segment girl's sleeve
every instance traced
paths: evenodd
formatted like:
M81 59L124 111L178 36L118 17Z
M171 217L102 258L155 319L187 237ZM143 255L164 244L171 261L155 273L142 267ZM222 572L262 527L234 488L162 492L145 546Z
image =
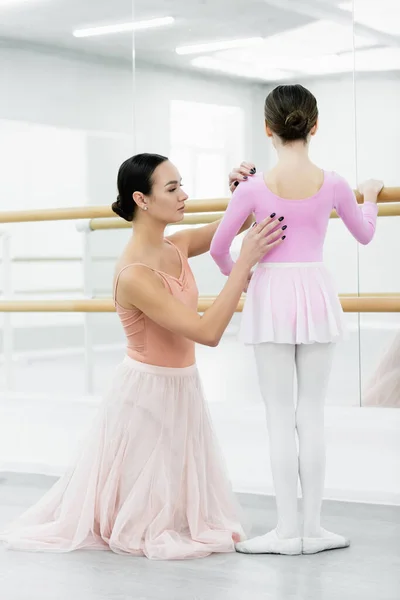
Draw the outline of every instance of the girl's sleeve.
M213 238L210 249L210 254L224 275L229 275L234 265L230 252L230 248L233 240L250 214L254 211L254 205L252 187L250 182L242 182L236 189L226 210L223 218Z
M378 210L377 204L370 202L366 202L361 205L358 204L353 191L345 180L338 176L335 185L334 207L337 213L355 239L360 243L364 245L368 244L372 239L375 233Z

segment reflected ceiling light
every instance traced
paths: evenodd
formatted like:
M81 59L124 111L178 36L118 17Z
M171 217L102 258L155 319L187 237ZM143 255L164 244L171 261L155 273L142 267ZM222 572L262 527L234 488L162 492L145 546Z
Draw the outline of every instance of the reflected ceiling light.
M400 70L400 48L375 48L358 51L354 57L352 51L339 56L335 55L325 56L316 61L295 65L301 69L302 73L306 73L310 75L326 75L352 72L354 67L357 72L367 72L371 73L375 72L396 71Z
M378 48L376 49L363 51L356 54L355 61L356 70L366 72L379 72L400 70L400 48Z
M4 6L9 6L21 4L31 1L32 0L0 0L0 8Z
M291 78L293 76L293 72L287 71L282 71L277 69L252 67L248 67L225 61L218 60L212 57L205 56L196 58L191 61L191 64L195 67L207 70L220 72L242 78L257 79L264 81L277 81Z
M400 7L398 0L372 0L363 0L354 3L354 17L356 22L376 30L394 35L399 35L399 29ZM338 6L343 10L353 13L353 2L343 2Z
M295 71L302 70L302 64L314 63L325 56L339 55L353 50L353 32L351 23L347 26L326 21L319 21L308 25L289 30L266 38L262 44L254 47L226 49L215 53L212 58L230 63L235 63L243 68L247 68L252 71L255 66L263 65L264 69ZM367 38L356 36L355 40L357 49L374 46L373 42Z
M252 38L240 39L232 40L228 40L188 46L177 47L175 52L179 55L184 55L197 54L207 52L212 52L234 48L239 48L251 46L263 43L263 38L259 37Z
M142 30L160 27L170 25L175 21L173 17L164 17L143 21L131 22L119 24L95 27L91 28L73 30L74 37L80 38L112 34L125 32L129 32Z

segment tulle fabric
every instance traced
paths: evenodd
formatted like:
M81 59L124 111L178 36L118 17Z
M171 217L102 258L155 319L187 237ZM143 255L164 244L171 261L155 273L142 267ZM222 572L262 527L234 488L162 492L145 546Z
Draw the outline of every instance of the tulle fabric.
M322 263L261 263L255 271L250 283L244 307L240 330L239 339L246 344L255 344L268 342L290 344L330 343L338 341L346 336L346 330L342 308L330 275Z
M365 406L390 407L400 407L400 333L398 333L382 359L382 360L369 382L364 395L362 404Z
M239 509L231 489L204 400L200 381L196 366L180 369L149 366L126 357L118 368L110 391L73 468L59 480L49 492L0 536L9 548L37 551L63 552L86 548L103 549L156 559L180 559L204 557L214 552L234 552L234 542L245 537L239 521Z

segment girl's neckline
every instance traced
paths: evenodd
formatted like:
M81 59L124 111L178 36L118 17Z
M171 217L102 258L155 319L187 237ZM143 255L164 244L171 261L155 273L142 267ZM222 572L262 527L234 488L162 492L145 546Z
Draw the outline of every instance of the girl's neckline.
M265 189L272 195L277 199L285 202L300 203L309 201L314 199L319 196L325 187L327 182L327 175L325 171L321 169L323 176L323 180L321 185L319 189L312 195L305 198L293 199L284 198L278 195L271 190L268 186L265 181L265 174L261 172L261 181Z

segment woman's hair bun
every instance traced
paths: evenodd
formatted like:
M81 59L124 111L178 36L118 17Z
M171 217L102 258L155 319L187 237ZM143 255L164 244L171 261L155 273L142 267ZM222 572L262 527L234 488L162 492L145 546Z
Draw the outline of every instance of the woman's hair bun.
M112 203L112 208L113 212L117 214L119 216L127 221L132 221L133 219L133 212L131 213L127 213L127 212L123 210L120 195L118 195L116 201Z

